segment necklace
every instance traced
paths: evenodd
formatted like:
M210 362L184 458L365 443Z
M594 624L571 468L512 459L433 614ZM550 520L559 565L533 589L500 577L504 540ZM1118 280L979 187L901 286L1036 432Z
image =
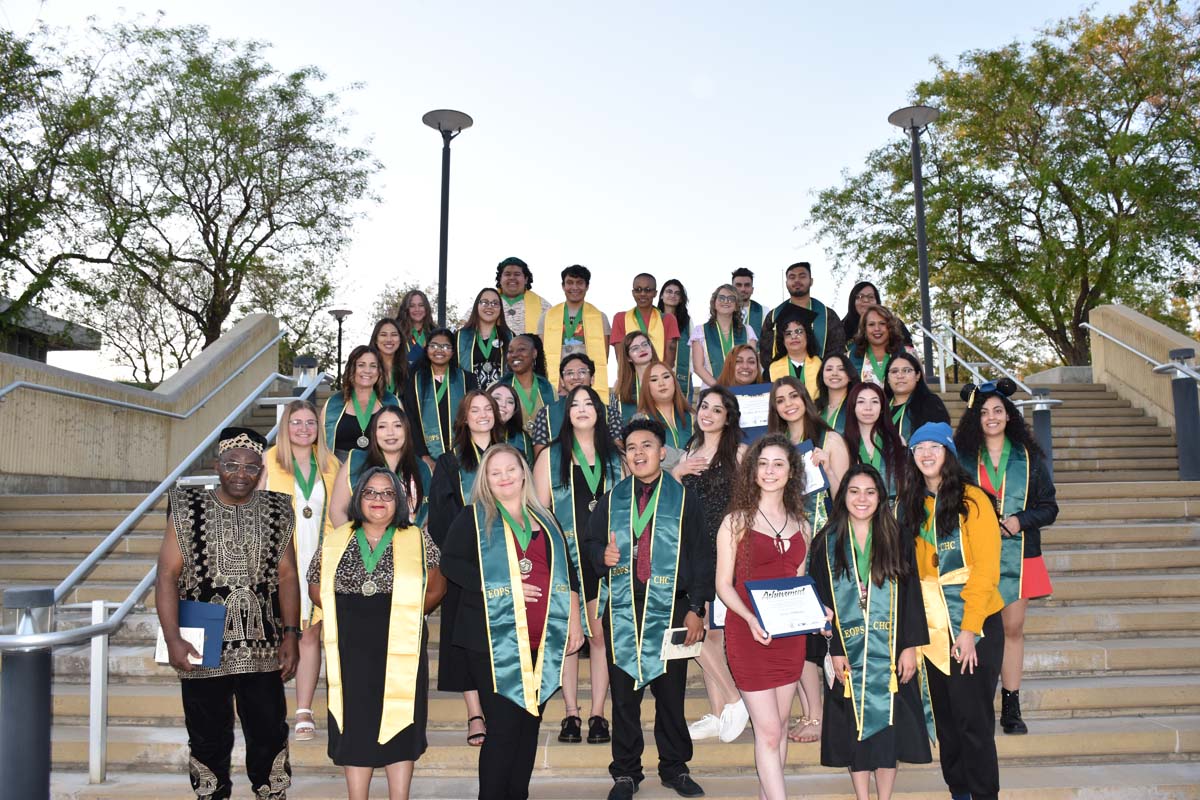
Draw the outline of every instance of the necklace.
M572 446L574 457L584 475L589 491L594 495L588 506L589 511L593 511L597 503L601 478L601 464L598 457L595 464L589 464L578 441L574 440Z
M372 412L377 401L376 393L372 390L365 411L360 404L356 392L352 393L352 398L355 415L360 428L361 434L356 441L357 448L364 449L368 446L369 442L366 431Z
M310 474L306 479L297 460L293 462L293 467L296 483L301 491L305 504L302 510L302 514L306 520L313 516L313 511L310 505L309 500L316 482L318 471L315 453L310 452Z
M522 522L518 523L498 501L495 505L500 512L506 526L511 532L521 550L518 566L522 576L529 575L533 567L532 561L527 557L526 552L532 539L533 527L526 510L522 509Z
M396 531L395 527L389 526L378 542L372 547L363 529L359 527L356 531L356 539L364 569L368 576L361 588L363 596L372 596L379 591L379 587L373 578L373 574Z
M782 534L782 530L787 526L787 517L786 513L781 525L777 528L760 507L757 512L767 523L774 534L776 548L781 555L786 551Z

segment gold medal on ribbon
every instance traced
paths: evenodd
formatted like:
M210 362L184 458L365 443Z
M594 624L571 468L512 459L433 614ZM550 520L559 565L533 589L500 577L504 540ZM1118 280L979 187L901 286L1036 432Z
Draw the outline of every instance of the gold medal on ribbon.
M302 514L304 518L308 519L312 518L313 514L312 508L306 505L302 510Z

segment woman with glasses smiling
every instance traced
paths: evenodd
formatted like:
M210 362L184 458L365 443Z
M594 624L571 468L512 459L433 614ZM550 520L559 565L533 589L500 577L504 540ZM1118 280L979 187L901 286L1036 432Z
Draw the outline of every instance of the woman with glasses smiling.
M448 450L452 431L451 424L466 393L477 388L475 376L460 369L457 361L453 333L443 327L429 333L423 355L413 371L404 396L404 406L416 436L417 453L432 469L437 459Z
M477 295L469 318L456 335L458 363L463 370L474 376L480 389L485 390L499 378L505 366L505 352L513 336L502 313L500 293L495 289L485 287Z
M385 406L401 407L396 396L387 390L380 355L371 346L361 345L351 351L343 373L341 391L330 395L322 411L322 422L326 442L330 444L339 460L344 462L352 449L365 450L368 444L367 430L370 418L378 408Z
M619 432L633 415L637 412L638 399L647 370L653 364L663 363L649 338L645 333L635 330L624 337L622 351L624 355L619 364L618 379L607 413L607 422L610 431Z
M816 340L810 326L801 319L799 313L790 305L779 314L776 326L777 343L776 351L784 354L769 366L769 378L773 381L786 376L795 377L804 384L810 397L817 398L819 391L819 375L822 363L818 353Z
M723 284L714 291L710 299L710 313L708 321L695 327L692 331L689 346L692 356L692 369L705 388L719 383L718 377L724 368L727 357L739 346L757 341L757 335L752 328L745 325L742 318L740 295L730 284Z
M895 426L902 439L907 443L912 432L929 422L950 422L949 414L942 400L930 390L924 379L920 362L913 354L902 352L893 356L888 364L886 393L890 399L890 412Z
M266 451L258 488L291 495L296 524L293 539L299 576L305 575L323 537L328 536L333 530L329 515L329 502L340 465L326 445L315 405L306 400L295 400L285 406L279 424L280 434L275 445ZM295 736L298 741L312 740L315 734L315 724L311 707L321 665L321 612L313 607L305 585L300 593L301 605L300 623L302 630L299 646L300 658L296 676L296 711Z

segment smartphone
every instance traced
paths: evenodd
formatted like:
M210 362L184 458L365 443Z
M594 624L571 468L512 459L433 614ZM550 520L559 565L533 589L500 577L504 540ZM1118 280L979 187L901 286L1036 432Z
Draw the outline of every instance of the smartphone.
M676 645L684 645L687 635L686 629L674 630L671 637L671 644ZM707 631L702 630L700 638L701 642L705 639Z

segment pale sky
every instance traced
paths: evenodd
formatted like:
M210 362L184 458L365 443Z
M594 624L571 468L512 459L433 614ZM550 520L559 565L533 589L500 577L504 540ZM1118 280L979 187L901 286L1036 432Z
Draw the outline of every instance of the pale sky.
M756 271L756 298L765 304L783 299L782 270L797 259L814 263L814 295L843 312L854 274L836 280L818 243L802 228L816 190L838 183L841 170L858 171L868 151L904 134L886 122L889 112L908 103L911 86L932 74L929 59L1031 38L1049 22L1080 12L1079 0L1015 0L1005 3L762 2L741 4L706 2L424 2L366 3L353 0L130 2L101 13L95 1L49 0L43 3L0 0L0 24L24 34L38 21L82 30L93 13L103 22L164 10L167 24L205 23L219 37L256 38L272 43L269 60L283 71L312 63L328 73L327 89L365 84L342 95L353 142L366 142L385 166L375 185L381 200L355 230L338 302L358 312L348 321L348 342L365 339L374 320L367 318L382 278L435 280L438 260L440 137L421 123L422 113L435 108L459 109L476 120L453 144L449 245L450 299L467 305L479 288L492 284L496 262L512 254L529 262L537 290L553 302L561 301L558 273L566 264L583 263L594 272L590 300L610 315L631 306L630 282L638 271L684 281L694 314L707 307L707 295L739 265ZM97 358L59 355L52 364L98 372ZM1095 13L1118 13L1127 3L1099 2Z

